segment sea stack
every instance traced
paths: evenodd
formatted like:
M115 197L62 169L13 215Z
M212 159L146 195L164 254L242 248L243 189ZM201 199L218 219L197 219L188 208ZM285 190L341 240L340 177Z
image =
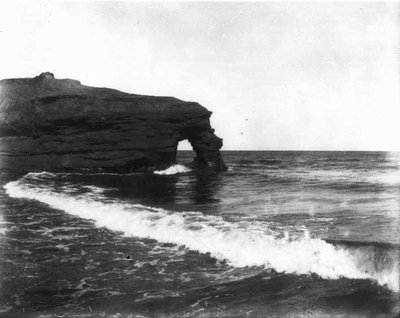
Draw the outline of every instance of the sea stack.
M215 135L209 120L211 112L197 103L184 101L171 97L158 97L131 94L108 88L99 88L82 85L79 81L70 79L56 79L52 73L45 72L34 78L6 79L0 81L0 163L2 167L21 172L36 171L64 171L88 169L96 171L119 172L148 171L166 168L176 162L177 146L179 141L187 139L191 144L196 154L193 165L197 169L227 170L219 151L222 146L222 140Z

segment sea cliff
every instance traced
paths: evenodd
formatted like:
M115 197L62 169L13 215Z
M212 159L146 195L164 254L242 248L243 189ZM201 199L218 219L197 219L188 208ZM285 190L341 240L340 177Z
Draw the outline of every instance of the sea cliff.
M219 151L222 146L222 140L215 135L209 121L211 112L197 103L184 101L171 97L159 97L130 94L107 88L99 88L82 85L79 81L70 79L56 79L52 73L43 73L33 78L10 79L0 80L0 163L2 167L20 171L62 171L86 169L98 171L126 172L139 171L149 171L165 168L176 162L177 145L179 141L187 139L191 144L196 155L192 166L201 169L226 170L225 165Z

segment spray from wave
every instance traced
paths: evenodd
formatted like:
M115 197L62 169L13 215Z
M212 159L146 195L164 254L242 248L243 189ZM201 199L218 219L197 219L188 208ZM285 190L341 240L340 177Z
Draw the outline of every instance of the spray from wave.
M182 173L190 172L191 170L191 169L183 165L177 164L175 165L173 165L168 168L164 170L160 170L154 171L154 174L163 175L172 175Z
M171 243L185 246L190 249L209 254L217 259L224 260L236 267L261 266L274 269L279 272L302 274L314 273L324 278L331 279L337 279L343 277L357 279L371 279L395 291L399 291L399 267L397 251L387 257L385 263L377 263L368 251L340 246L335 246L319 239L311 238L307 235L300 239L292 240L287 236L279 238L264 224L245 222L236 223L225 221L222 217L205 215L198 212L176 212L134 204L123 203L118 201L105 201L100 188L88 194L59 193L46 186L34 184L41 178L49 178L53 174L41 173L39 174L29 174L19 180L6 184L5 188L9 196L19 198L25 198L37 200L47 204L52 207L83 218L94 220L97 226L124 233L124 235L155 239L160 242Z

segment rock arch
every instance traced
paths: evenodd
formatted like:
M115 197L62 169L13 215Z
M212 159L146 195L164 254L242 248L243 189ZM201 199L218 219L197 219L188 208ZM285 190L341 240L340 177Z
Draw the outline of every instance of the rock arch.
M127 172L136 171L150 171L156 169L163 169L176 162L177 146L179 141L186 139L190 142L196 154L193 167L225 171L226 167L219 152L223 140L215 135L209 120L212 113L198 103L182 101L171 97L159 97L130 94L111 89L85 86L78 81L69 79L55 79L52 73L44 73L34 78L0 80L0 161L1 165L20 172L86 169Z
M179 141L183 140L187 140L191 144L192 148L196 155L193 161L193 165L195 168L204 169L206 168L221 171L227 170L225 164L221 156L219 151L223 144L222 139L218 137L214 134L214 129L209 128L202 130L196 130L186 129L182 131L182 135Z

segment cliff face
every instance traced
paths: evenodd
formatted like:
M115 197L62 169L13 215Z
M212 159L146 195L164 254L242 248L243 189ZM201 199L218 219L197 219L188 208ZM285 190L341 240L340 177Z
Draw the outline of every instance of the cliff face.
M52 73L44 73L34 78L0 80L0 166L26 171L92 169L97 170L127 172L139 170L146 171L165 168L175 163L178 142L187 138L196 153L194 165L200 168L209 168L217 170L225 170L226 168L219 152L223 141L215 135L209 121L211 112L197 103L181 101L175 98L146 96L130 94L107 88L96 88L82 85L79 81L67 79L55 79Z

